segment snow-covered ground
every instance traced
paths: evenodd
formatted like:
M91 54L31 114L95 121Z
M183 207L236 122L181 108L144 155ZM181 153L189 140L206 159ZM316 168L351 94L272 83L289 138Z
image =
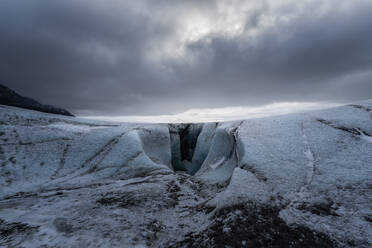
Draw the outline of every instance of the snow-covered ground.
M324 110L229 122L185 125L118 123L91 120L47 114L12 107L0 106L0 247L338 247L372 247L372 100Z

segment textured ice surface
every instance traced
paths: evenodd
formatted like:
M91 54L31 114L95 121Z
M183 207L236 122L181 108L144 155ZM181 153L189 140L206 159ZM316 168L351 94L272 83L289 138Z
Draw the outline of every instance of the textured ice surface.
M0 106L0 247L188 247L197 244L215 244L216 240L233 240L244 244L263 228L269 228L274 236L257 238L258 244L272 239L272 245L279 243L284 246L303 247L326 244L331 240L334 246L349 247L372 247L372 100L346 106L297 114L221 123L210 123L199 126L190 126L189 132L181 138L179 126L175 129L165 124L144 124L112 123L66 117L10 107ZM194 176L173 169L180 167L193 170L199 169ZM247 232L234 235L228 230L236 230ZM282 233L281 239L275 239L277 231Z

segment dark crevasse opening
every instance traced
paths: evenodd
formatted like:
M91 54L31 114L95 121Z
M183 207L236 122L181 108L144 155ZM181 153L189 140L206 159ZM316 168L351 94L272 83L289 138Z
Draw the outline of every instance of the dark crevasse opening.
M204 124L169 124L169 129L171 141L172 164L175 171L184 171L189 174L194 175L200 168L201 164L193 164L193 157L195 150L198 138L200 134Z

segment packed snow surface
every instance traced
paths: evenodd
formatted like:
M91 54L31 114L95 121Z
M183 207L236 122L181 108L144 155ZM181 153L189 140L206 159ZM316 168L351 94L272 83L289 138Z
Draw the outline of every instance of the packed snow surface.
M372 247L372 100L334 108L286 115L220 123L192 124L150 124L105 122L48 114L0 105L0 247L316 247Z

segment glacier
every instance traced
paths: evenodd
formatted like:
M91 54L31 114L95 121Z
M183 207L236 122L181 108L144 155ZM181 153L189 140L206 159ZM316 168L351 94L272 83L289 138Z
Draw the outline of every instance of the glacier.
M51 114L0 105L0 247L372 247L372 99L343 106L292 114L235 121L202 123L153 124L106 122Z

